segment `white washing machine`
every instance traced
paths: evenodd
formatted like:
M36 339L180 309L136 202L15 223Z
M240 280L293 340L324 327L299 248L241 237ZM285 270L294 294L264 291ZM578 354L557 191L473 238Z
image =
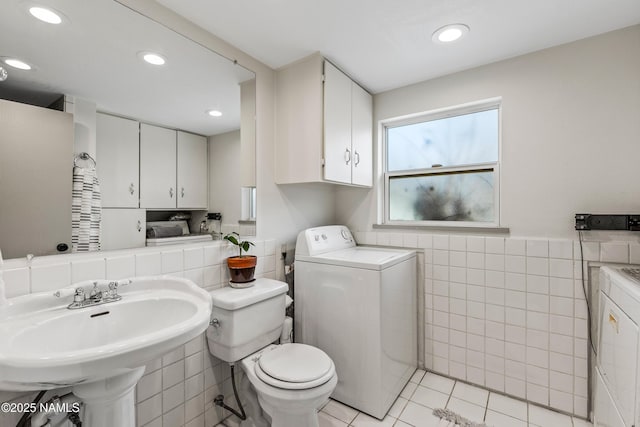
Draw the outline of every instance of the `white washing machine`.
M336 400L378 418L383 418L417 367L417 312L416 253L412 250L392 249L357 246L348 228L341 226L328 226L304 230L298 236L296 248L294 293L295 305L295 341L315 346L326 352L334 362L338 378L338 384L332 396Z
M595 380L594 413L594 426L619 427L640 426L640 411L638 385L638 376L640 364L639 354L640 294L640 268L617 268L605 266L600 268L600 285L599 336Z

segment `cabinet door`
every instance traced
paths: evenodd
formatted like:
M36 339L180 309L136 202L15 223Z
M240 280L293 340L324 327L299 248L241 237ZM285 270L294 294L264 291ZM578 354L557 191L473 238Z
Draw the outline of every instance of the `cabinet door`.
M352 80L329 62L325 60L324 65L325 80L324 85L324 157L325 161L324 172L324 179L344 183L351 183L351 165L353 158L351 139L351 88Z
M372 171L373 165L372 156L373 152L372 145L372 99L371 95L355 83L352 82L352 148L353 152L352 171L352 183L357 185L368 186L372 186Z
M101 239L101 250L110 250L141 247L145 246L146 233L145 224L145 209L122 209L104 208L102 212Z
M176 208L176 131L142 123L140 128L140 208L163 209Z
M101 192L103 207L137 208L139 204L139 122L105 114L98 113L96 123L96 139L97 169Z
M324 59L317 53L309 57L282 68L276 72L276 117L275 128L276 133L275 146L275 183L280 184L285 184L311 182L319 182L324 179L323 120L323 99L324 95L323 72ZM243 124L240 132L244 132Z
M180 131L177 134L177 187L178 191L177 202L177 208L198 208L207 209L207 141L205 137ZM236 177L228 177L232 180Z

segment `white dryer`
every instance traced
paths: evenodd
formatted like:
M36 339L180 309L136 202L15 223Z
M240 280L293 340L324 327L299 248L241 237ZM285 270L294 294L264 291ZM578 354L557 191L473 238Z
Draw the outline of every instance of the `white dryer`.
M383 418L417 367L417 271L415 251L411 250L357 246L348 228L341 226L328 226L304 230L298 235L295 260L295 341L319 347L334 361L339 383L331 397L379 419Z
M639 348L640 300L640 268L616 268L604 266L600 268L599 339L595 378L594 417L594 426L619 427L640 426L640 395L638 389L638 374L640 370Z

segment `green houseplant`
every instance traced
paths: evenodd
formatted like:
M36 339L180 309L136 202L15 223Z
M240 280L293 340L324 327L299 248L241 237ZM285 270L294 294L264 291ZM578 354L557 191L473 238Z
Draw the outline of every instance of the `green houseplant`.
M251 246L254 246L254 243L250 241L241 239L238 233L234 232L224 235L224 240L225 240L238 247L238 256L227 257L227 265L229 270L230 280L230 286L235 287L248 287L253 285L256 263L257 265L257 257L253 255L243 255L243 251L248 252Z

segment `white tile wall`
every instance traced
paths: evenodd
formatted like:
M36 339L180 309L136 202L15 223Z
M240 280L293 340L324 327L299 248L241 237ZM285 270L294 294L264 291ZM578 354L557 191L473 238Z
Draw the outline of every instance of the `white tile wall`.
M425 249L425 337L425 368L582 417L587 417L588 350L587 335L587 311L581 283L580 246L578 241L406 233L402 241L417 242L417 248ZM640 245L636 242L589 242L582 244L585 261L640 263ZM391 243L386 231L354 233L358 241L365 236L368 241Z
M8 298L43 291L49 291L68 286L75 282L99 278L116 279L138 276L169 274L188 278L209 291L224 286L229 279L225 261L226 257L235 253L228 243L219 241L204 244L150 248L77 255L64 255L35 258L29 266L25 260L9 260L5 265L4 276ZM145 373L136 389L137 427L167 426L174 427L211 427L230 414L213 405L213 398L221 393L231 397L232 392L228 365L209 354L204 333L184 345L147 364ZM258 256L256 277L276 278L277 260L275 255L276 241L257 241L250 253ZM24 393L3 395L3 401L13 399L28 400ZM15 421L9 419L10 414L0 414L0 425L14 425Z

